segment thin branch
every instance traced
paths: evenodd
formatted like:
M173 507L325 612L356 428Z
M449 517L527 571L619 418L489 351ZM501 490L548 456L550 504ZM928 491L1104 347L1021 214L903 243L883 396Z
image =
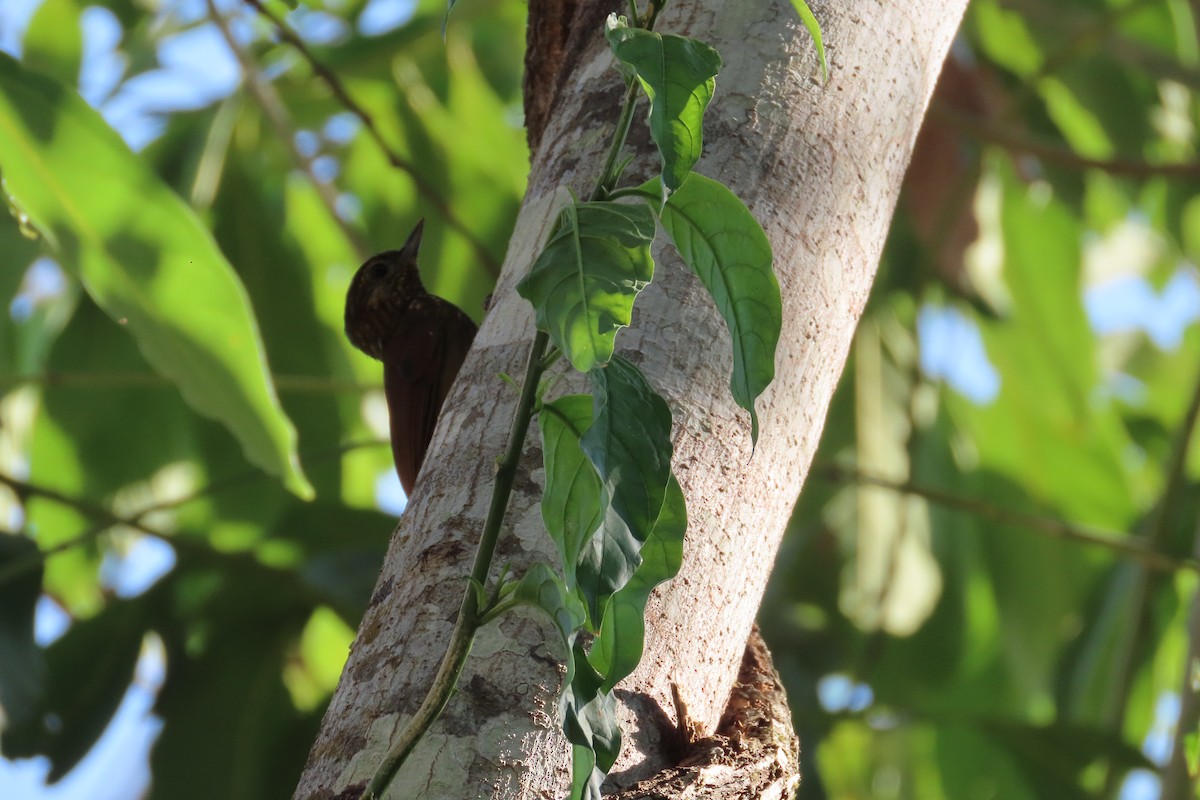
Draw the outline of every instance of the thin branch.
M287 109L272 85L262 74L256 62L241 48L229 27L227 22L215 5L215 0L207 0L208 14L241 67L246 77L246 86L275 130L276 136L286 144L296 165L312 185L330 217L353 248L359 260L364 261L371 255L369 246L359 232L337 212L337 191L331 184L320 180L315 171L315 158L301 151L295 139L296 131L291 122Z
M1059 520L999 507L976 498L964 497L906 481L898 482L829 464L814 465L813 474L835 483L856 483L914 495L941 506L966 512L998 523L1023 527L1054 538L1102 547L1132 559L1148 569L1167 572L1186 570L1200 573L1200 558L1182 558L1161 552L1140 539L1123 533L1069 523Z
M308 64L316 77L323 82L342 106L359 120L392 167L406 173L414 183L421 195L433 205L449 227L455 230L467 241L489 273L495 277L499 275L501 265L492 255L485 244L457 215L435 185L420 173L415 164L389 145L372 117L349 93L338 76L318 59L299 36L288 27L285 22L259 0L244 0L272 23L281 40L294 49Z
M135 518L140 520L151 514L174 509L219 493L227 489L241 487L251 482L276 481L276 477L260 470L248 470L241 473L214 480L191 493L181 497L161 501L141 508ZM323 461L332 460L356 449L387 446L389 442L384 439L372 439L347 442L333 447L316 450L299 452L298 456L306 466L312 466Z
M1180 689L1180 710L1176 725L1171 757L1162 769L1160 800L1188 800L1196 797L1196 782L1188 765L1189 739L1200 724L1200 694L1197 690L1195 679L1197 666L1200 662L1200 591L1193 590L1190 606L1188 625L1188 650L1182 672L1182 685ZM1193 556L1200 558L1200 519L1196 519L1193 541Z
M1137 570L1124 601L1132 610L1127 627L1120 631L1120 636L1113 648L1111 673L1112 677L1106 702L1108 724L1115 727L1124 720L1135 675L1139 644L1143 637L1147 606L1151 603L1150 580L1145 570ZM1149 520L1143 540L1151 547L1157 547L1164 540L1177 513L1180 490L1187 480L1186 469L1189 450L1200 416L1200 371L1198 371L1191 399L1175 437L1170 458L1166 466L1164 488ZM1118 771L1109 768L1105 788L1115 788ZM1184 676L1183 689L1186 694L1191 685L1190 665ZM1196 633L1193 622L1189 627L1189 650L1197 646L1191 636ZM1164 768L1164 784L1170 776L1170 761Z
M32 569L54 556L88 544L113 527L125 526L166 542L179 549L198 551L223 558L237 555L211 548L197 540L172 536L147 526L144 519L153 514L175 509L229 489L243 486L249 482L275 479L260 470L251 470L213 481L184 496L161 501L143 507L130 517L120 516L103 505L81 498L70 496L56 490L0 473L0 484L9 487L22 502L29 497L39 497L73 509L97 523L79 534L0 568L0 585ZM300 453L306 463L311 464L337 457L356 449L387 445L386 440L365 440L344 443L335 447Z
M176 384L158 373L140 371L116 372L47 372L8 376L0 376L0 393L22 385L99 389L136 388L170 388ZM319 376L277 374L270 377L278 391L302 394L360 394L379 388L378 385L331 379Z
M1122 20L1148 7L1161 4L1161 0L1134 0L1119 7L1111 8L1101 6L1102 10L1067 35L1066 40L1058 49L1046 53L1039 67L1030 75L1023 79L1021 87L1013 96L1009 112L1015 114L1028 98L1035 97L1040 82L1060 72L1092 51L1098 50L1113 34Z
M91 542L113 527L128 527L165 542L179 549L196 551L208 556L214 555L236 559L237 555L216 550L197 540L171 536L147 525L138 518L126 518L116 514L106 507L83 498L73 497L53 489L18 479L0 472L0 485L8 486L23 502L30 497L38 497L75 510L95 523L82 533L48 548L10 562L0 567L0 586L39 566L50 557ZM255 564L260 563L254 558L250 558Z
M1157 164L1138 159L1123 158L1101 159L1085 157L1064 146L1042 139L1036 138L978 115L955 110L943 102L935 102L930 109L930 116L943 120L976 139L998 145L1009 151L1031 155L1058 166L1076 170L1095 169L1114 175L1141 178L1160 176L1175 178L1200 178L1200 163L1194 161Z

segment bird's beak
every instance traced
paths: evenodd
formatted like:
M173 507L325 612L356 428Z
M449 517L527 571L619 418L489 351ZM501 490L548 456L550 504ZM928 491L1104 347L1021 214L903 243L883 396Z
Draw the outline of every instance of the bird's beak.
M423 231L424 219L421 219L417 224L401 249L401 256L403 261L407 263L415 263L421 242Z

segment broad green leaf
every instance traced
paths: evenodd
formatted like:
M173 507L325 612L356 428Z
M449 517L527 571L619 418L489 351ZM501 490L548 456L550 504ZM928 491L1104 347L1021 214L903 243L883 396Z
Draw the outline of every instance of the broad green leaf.
M594 390L594 421L581 440L581 445L601 478L609 503L639 541L645 541L659 517L670 477L671 441L671 414L666 402L656 393L636 366L623 358L614 357L607 367L594 369L588 374Z
M1030 26L1030 21L1018 12L1005 7L997 0L977 0L971 6L971 19L983 51L995 62L1019 76L1026 77L1036 73L1041 67L1046 57Z
M605 34L615 56L634 70L650 101L649 127L662 160L662 179L668 192L679 189L702 153L702 125L704 112L714 92L715 77L722 65L720 56L713 48L697 40L628 27L623 18L610 15Z
M544 461L547 478L542 503L543 520L563 559L562 569L569 587L578 589L585 601L592 630L598 627L609 597L627 583L640 562L641 542L610 506L602 482L581 447L580 439L593 422L593 398L589 395L570 395L548 404L539 416L539 424L542 428Z
M577 585L587 604L590 631L597 631L611 596L627 584L641 563L641 542L605 499L603 506L603 520L596 532L585 544L576 567Z
M658 520L671 476L671 411L664 400L650 386L640 369L618 355L606 367L593 369L588 376L594 392L593 424L579 442L600 476L608 501L639 542L644 542Z
M576 370L584 372L607 363L612 356L617 330L630 324L634 298L653 278L653 262L648 249L656 231L653 215L648 208L607 202L575 203L562 210L546 246L517 288L519 293L534 305L538 327L548 332L552 341L567 357Z
M200 654L188 654L180 641L167 641L169 670L153 711L163 722L163 729L151 753L151 772L154 778L148 800L251 800L286 797L289 790L280 788L280 784L295 783L316 731L320 709L301 716L295 707L283 680L283 666L292 658L302 620L299 607L289 614L246 612L239 618L221 617L212 628L213 635Z
M594 421L579 443L595 468L603 486L603 517L599 528L582 551L577 569L578 584L588 603L592 625L600 624L610 595L626 584L641 563L640 549L660 515L670 475L671 444L670 439L671 416L665 402L653 390L637 368L624 359L614 358L607 367L594 369L589 375L594 389Z
M816 48L822 72L823 81L828 79L828 67L821 29L819 24L805 0L791 0L793 6L801 20L812 37Z
M603 691L610 691L634 670L642 657L644 643L644 611L650 592L659 584L674 577L680 566L687 521L685 499L678 483L672 475L662 511L654 528L641 550L642 562L626 585L614 594L606 608L599 634L595 638L588 657L593 667L604 676Z
M592 422L592 399L590 395L577 394L562 397L544 405L538 416L538 423L541 430L546 481L541 503L543 521L562 558L562 569L568 587L574 587L580 554L602 519L602 485L596 471L580 447L580 439Z
M1083 232L1078 218L1064 199L1026 187L1009 161L995 158L990 165L1003 186L1000 222L1003 239L1003 277L1014 304L1010 316L1003 320L981 320L980 329L987 355L1003 379L995 402L981 406L953 396L948 398L955 416L972 434L980 450L979 465L1001 473L1067 520L1123 530L1138 511L1129 488L1126 455L1132 444L1114 407L1095 402L1100 383L1098 344L1082 302L1081 281Z
M759 426L753 402L773 380L775 353L782 325L782 306L779 285L773 272L771 246L758 222L736 195L720 182L697 174L670 197L661 212L662 223L682 258L707 288L724 320L732 338L734 363L730 389L737 403L751 413L752 441L757 442ZM652 196L658 196L654 180L640 187Z
M570 791L568 796L569 800L600 800L602 796L601 785L605 776L602 772L596 769L596 757L594 751L588 746L572 745L572 779Z
M82 60L83 39L81 25L80 4L75 0L44 0L32 17L23 41L23 62L29 69L46 74L68 85L75 85L79 79Z
M25 70L9 57L0 54L0 168L9 197L47 239L63 265L78 276L92 298L135 337L148 362L177 385L192 408L221 422L237 437L251 462L282 478L292 491L305 498L313 493L296 457L296 434L274 395L256 324L244 290L200 221L129 149L103 119L76 94L50 79Z

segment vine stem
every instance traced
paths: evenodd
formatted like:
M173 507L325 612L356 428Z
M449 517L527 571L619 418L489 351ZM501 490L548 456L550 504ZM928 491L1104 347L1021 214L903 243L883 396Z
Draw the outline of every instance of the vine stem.
M469 583L465 589L457 620L447 649L429 692L412 720L391 747L361 796L362 800L378 800L417 743L440 714L457 684L478 628L480 613L478 588L484 585L488 577L501 526L512 490L518 464L533 414L541 376L544 370L543 355L548 343L548 334L538 331L531 346L525 377L505 452L497 471L490 507L476 555Z
M638 84L636 78L630 77L621 113L618 121L613 140L599 179L589 198L593 201L607 199L620 174L617 163L630 129L637 98Z

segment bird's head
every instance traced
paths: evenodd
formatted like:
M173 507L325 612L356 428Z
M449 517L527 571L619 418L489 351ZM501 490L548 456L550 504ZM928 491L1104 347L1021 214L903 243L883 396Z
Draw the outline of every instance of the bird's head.
M400 317L414 300L426 294L418 273L417 260L423 229L423 219L416 226L401 249L379 253L362 264L352 280L347 295L345 310L345 333L353 345L373 358L381 359L386 342L395 328Z

